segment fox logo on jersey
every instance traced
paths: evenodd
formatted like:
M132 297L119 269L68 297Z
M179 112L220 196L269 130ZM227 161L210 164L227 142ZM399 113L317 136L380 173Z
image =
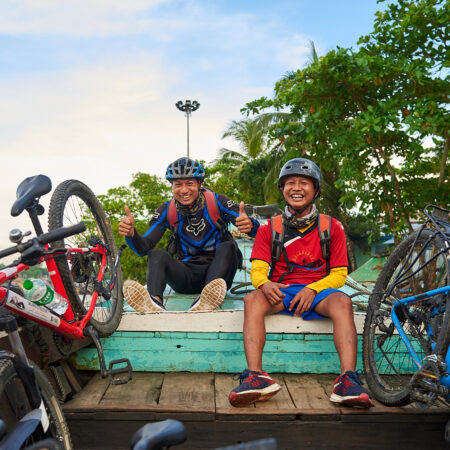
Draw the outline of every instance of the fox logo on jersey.
M190 224L186 226L186 231L192 233L196 236L203 230L204 230L206 226L204 218L203 218L198 222L194 222L188 223Z

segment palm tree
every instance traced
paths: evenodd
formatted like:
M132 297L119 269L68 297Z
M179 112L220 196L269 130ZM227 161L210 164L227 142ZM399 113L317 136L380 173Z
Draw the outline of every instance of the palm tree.
M289 115L285 113L265 113L250 119L243 119L238 121L234 120L228 125L221 138L223 139L231 137L239 144L240 151L236 151L225 148L219 149L219 158L212 162L216 165L219 161L234 164L238 166L249 160L257 158L267 153L270 148L270 141L268 137L271 125L280 121Z
M269 134L271 126L288 118L289 114L276 112L278 113L267 113L259 115L253 118L230 122L227 128L222 135L222 139L231 137L236 141L239 147L239 151L223 148L219 149L219 157L212 161L212 174L216 173L220 173L221 177L217 181L221 180L221 186L224 186L223 176L228 179L228 185L236 186L241 185L241 191L254 190L254 185L250 186L242 186L248 184L249 171L255 170L263 164L263 178L259 168L257 175L260 181L265 185L264 179L266 178L266 168L263 162L264 158L276 147L280 147L280 143L273 144L270 138ZM254 201L256 197L252 196Z

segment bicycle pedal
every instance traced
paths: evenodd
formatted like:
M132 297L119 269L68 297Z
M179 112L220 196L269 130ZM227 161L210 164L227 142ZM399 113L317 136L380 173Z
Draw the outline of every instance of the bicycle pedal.
M128 383L132 378L132 367L130 361L126 358L110 361L109 365L108 376L111 384L115 385L124 384ZM114 368L114 366L119 364L123 364L123 363L127 364L123 367ZM116 378L115 376L122 374L128 374L125 376Z

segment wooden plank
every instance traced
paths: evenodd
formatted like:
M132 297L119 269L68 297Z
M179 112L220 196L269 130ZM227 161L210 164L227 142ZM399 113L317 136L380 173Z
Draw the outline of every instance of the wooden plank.
M109 378L101 378L100 373L97 373L82 390L82 391L76 394L72 400L63 405L64 411L75 410L79 410L81 411L89 409L94 409L100 402L109 386Z
M111 385L102 399L100 403L103 406L112 406L116 405L132 409L133 406L142 405L150 406L157 405L164 376L162 373L147 373L137 372L133 374L133 379L126 384L116 385Z
M214 399L214 373L167 373L164 378L159 401L159 406L175 406L188 407L194 410L200 410L214 412L215 408Z
M242 333L244 314L244 310L217 310L213 311L192 312L178 311L167 311L163 313L124 313L118 328L118 332L137 331L149 332L153 331L162 332L166 331L175 332L229 332ZM305 321L299 318L279 314L265 317L265 321L267 333L294 333L333 334L332 321L328 319ZM365 314L355 314L355 323L358 334L362 335Z
M176 447L181 449L211 449L271 437L276 438L278 449L324 449L337 450L345 448L364 449L403 448L422 450L427 448L436 450L449 448L444 439L444 429L441 423L425 423L420 427L414 424L390 422L386 423L368 423L316 422L292 421L278 422L274 421L256 422L238 420L234 422L218 421L214 422L185 422L188 439L186 443ZM76 449L91 450L129 448L130 437L139 427L145 424L145 420L129 420L128 416L118 413L115 421L109 420L90 421L88 425L85 420L79 420L76 414L69 419L69 425Z
M146 350L136 351L125 346L121 349L105 351L105 359L110 360L128 357L130 361L134 371L175 372L189 371L204 372L223 372L234 373L242 370L246 363L244 351L224 351L220 352L212 350L208 351L187 351L184 347L183 351L165 348L151 347ZM291 373L330 373L339 369L339 359L335 351L327 352L325 348L322 352L302 353L294 352L284 353L272 352L264 352L264 366L266 371L270 373L278 372ZM71 361L78 370L98 370L98 358L96 349L88 348L80 351Z
M59 362L71 386L75 392L76 393L80 392L82 389L82 387L76 375L73 371L71 367L65 359L61 359L60 362Z
M321 383L318 380L316 375L312 374L301 375L291 374L285 374L284 377L287 387L295 405L299 409L308 411L309 410L324 410L328 411L330 415L334 415L339 414L339 408L329 401L329 397Z

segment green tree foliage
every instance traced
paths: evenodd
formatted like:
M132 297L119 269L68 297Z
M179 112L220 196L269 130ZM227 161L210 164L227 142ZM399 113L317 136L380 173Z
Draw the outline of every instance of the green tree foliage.
M124 237L118 234L118 225L121 218L125 216L124 210L124 206L128 205L135 219L137 231L142 235L148 228L148 224L152 214L155 209L171 197L171 190L168 184L158 177L144 173L136 173L133 177L129 187L122 186L108 190L107 194L98 196L109 219L116 241L119 245L125 241ZM145 257L138 257L132 250L128 249L123 252L121 263L124 279L133 279L145 284L146 270L147 263ZM166 248L170 234L169 231L156 247L161 248Z
M336 201L345 214L336 214L339 219L357 208L368 217L381 219L396 235L406 228L412 230L411 219L428 203L443 203L448 196L448 185L444 181L446 153L448 146L448 81L444 76L443 69L448 66L448 51L443 38L448 35L448 1L425 0L421 1L399 1L389 7L386 13L377 13L374 33L361 39L362 47L358 50L338 48L329 52L305 68L285 77L275 85L275 95L273 99L262 98L246 105L244 112L257 114L269 107L290 112L290 118L272 127L272 134L283 142L286 150L285 161L294 154L309 157L318 162L323 172L325 182L337 188L340 196ZM425 148L423 139L426 135L433 137L437 145L433 148Z
M373 33L360 39L359 43L363 45L363 50L370 54L381 54L386 58L395 59L398 78L396 95L403 98L402 114L411 131L416 132L422 137L431 136L436 146L435 158L439 168L438 186L443 190L448 169L447 162L450 139L448 131L449 117L448 103L449 99L449 86L448 79L450 62L448 45L450 16L450 0L403 1L389 4L385 12L377 12Z

